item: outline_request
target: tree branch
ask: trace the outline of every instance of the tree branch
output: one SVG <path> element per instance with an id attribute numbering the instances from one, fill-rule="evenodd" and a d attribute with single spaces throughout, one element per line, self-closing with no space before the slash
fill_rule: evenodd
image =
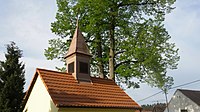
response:
<path id="1" fill-rule="evenodd" d="M 133 63 L 138 63 L 138 61 L 137 61 L 125 60 L 127 61 L 123 61 L 115 65 L 114 70 L 116 70 L 120 65 Z"/>
<path id="2" fill-rule="evenodd" d="M 90 40 L 88 39 L 84 42 L 89 43 L 93 42 L 93 40 Z"/>
<path id="3" fill-rule="evenodd" d="M 114 57 L 115 57 L 119 54 L 126 52 L 127 51 L 123 50 L 121 51 L 120 51 L 116 53 L 115 53 Z"/>
<path id="4" fill-rule="evenodd" d="M 124 2 L 119 3 L 117 7 L 120 7 L 134 5 L 152 5 L 156 4 L 156 2 L 152 2 L 146 1 L 147 2 L 137 3 L 132 2 L 128 3 L 122 3 Z"/>

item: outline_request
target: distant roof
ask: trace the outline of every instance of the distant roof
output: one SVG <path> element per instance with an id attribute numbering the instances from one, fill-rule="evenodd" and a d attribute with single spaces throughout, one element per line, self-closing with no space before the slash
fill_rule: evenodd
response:
<path id="1" fill-rule="evenodd" d="M 195 103 L 200 106 L 200 91 L 194 90 L 190 90 L 178 89 L 178 90 L 190 99 Z"/>
<path id="2" fill-rule="evenodd" d="M 142 112 L 152 112 L 152 110 L 142 110 Z"/>
<path id="3" fill-rule="evenodd" d="M 151 112 L 164 112 L 165 108 L 166 108 L 166 104 L 158 104 L 153 107 L 153 111 Z"/>
<path id="4" fill-rule="evenodd" d="M 97 78 L 91 77 L 92 83 L 80 83 L 76 80 L 74 78 L 71 74 L 53 71 L 49 70 L 41 69 L 37 69 L 33 79 L 25 97 L 25 104 L 31 92 L 35 82 L 38 76 L 40 76 L 44 84 L 54 103 L 57 107 L 78 107 L 107 108 L 112 108 L 137 109 L 141 109 L 141 107 L 124 92 L 120 87 L 116 85 L 114 81 L 107 79 Z"/>

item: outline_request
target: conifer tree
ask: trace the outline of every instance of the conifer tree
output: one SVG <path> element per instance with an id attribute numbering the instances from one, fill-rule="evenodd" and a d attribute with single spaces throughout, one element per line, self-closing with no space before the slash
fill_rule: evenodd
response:
<path id="1" fill-rule="evenodd" d="M 19 60 L 22 56 L 22 50 L 19 49 L 14 42 L 11 42 L 11 44 L 8 44 L 7 47 L 7 53 L 5 53 L 5 56 L 6 60 L 4 61 L 0 61 L 0 111 L 3 112 L 20 112 L 21 110 L 21 104 L 23 97 L 23 93 L 25 81 L 25 75 L 24 77 L 25 71 L 24 69 L 25 65 Z"/>

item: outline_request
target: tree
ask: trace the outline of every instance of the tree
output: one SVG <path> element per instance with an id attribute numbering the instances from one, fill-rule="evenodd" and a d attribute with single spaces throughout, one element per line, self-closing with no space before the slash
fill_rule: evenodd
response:
<path id="1" fill-rule="evenodd" d="M 146 111 L 159 112 L 163 112 L 165 110 L 166 106 L 166 104 L 164 103 L 153 103 L 155 104 L 151 104 L 141 105 L 141 106 L 145 112 Z"/>
<path id="2" fill-rule="evenodd" d="M 0 101 L 0 108 L 1 112 L 20 112 L 21 110 L 21 104 L 23 97 L 23 93 L 25 81 L 24 72 L 25 74 L 24 67 L 25 65 L 21 62 L 19 60 L 22 56 L 22 51 L 18 48 L 14 42 L 10 42 L 12 43 L 9 45 L 7 45 L 7 52 L 5 55 L 6 60 L 0 62 Z"/>
<path id="3" fill-rule="evenodd" d="M 44 51 L 47 59 L 62 58 L 68 47 L 75 28 L 76 16 L 79 16 L 80 27 L 85 35 L 86 41 L 91 49 L 93 55 L 92 66 L 94 72 L 98 72 L 102 75 L 121 83 L 125 83 L 129 87 L 138 87 L 139 82 L 146 82 L 152 86 L 160 87 L 165 83 L 167 79 L 173 79 L 166 75 L 168 69 L 176 69 L 178 60 L 179 60 L 178 51 L 174 43 L 169 43 L 170 36 L 166 30 L 163 23 L 164 19 L 166 13 L 170 13 L 173 8 L 171 5 L 176 1 L 174 0 L 101 0 L 57 0 L 58 7 L 58 11 L 56 15 L 56 21 L 51 24 L 51 28 L 52 32 L 60 36 L 62 38 L 49 40 L 50 47 Z M 136 78 L 140 81 L 137 82 L 132 78 Z"/>

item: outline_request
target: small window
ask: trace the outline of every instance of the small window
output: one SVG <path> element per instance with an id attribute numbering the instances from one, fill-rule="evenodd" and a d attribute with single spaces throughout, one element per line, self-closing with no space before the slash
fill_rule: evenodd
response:
<path id="1" fill-rule="evenodd" d="M 181 109 L 181 112 L 188 112 L 187 109 Z"/>
<path id="2" fill-rule="evenodd" d="M 74 62 L 73 62 L 69 64 L 68 65 L 68 73 L 74 73 Z"/>
<path id="3" fill-rule="evenodd" d="M 79 62 L 79 65 L 80 73 L 83 73 L 88 74 L 88 63 L 83 62 Z"/>

